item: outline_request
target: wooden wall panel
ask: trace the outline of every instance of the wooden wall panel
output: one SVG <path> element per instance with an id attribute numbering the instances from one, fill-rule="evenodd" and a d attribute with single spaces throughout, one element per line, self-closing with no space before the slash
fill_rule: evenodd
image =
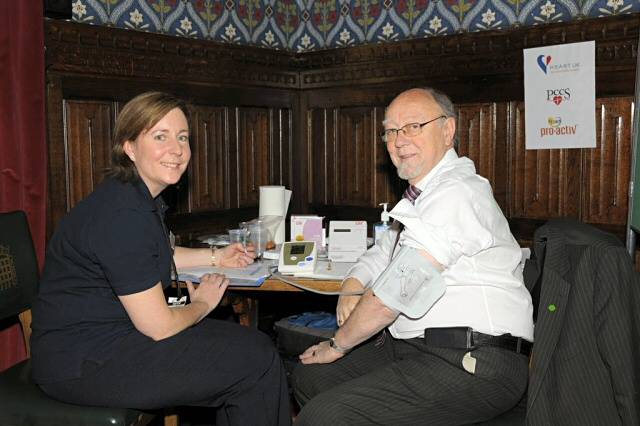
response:
<path id="1" fill-rule="evenodd" d="M 467 104 L 457 105 L 457 130 L 458 144 L 457 151 L 460 156 L 466 156 L 473 160 L 478 174 L 488 179 L 492 186 L 495 198 L 502 209 L 506 212 L 507 182 L 506 154 L 508 128 L 507 115 L 508 103 L 485 103 L 483 104 Z"/>
<path id="2" fill-rule="evenodd" d="M 310 166 L 306 175 L 308 184 L 309 201 L 313 204 L 318 205 L 334 204 L 334 193 L 331 189 L 335 187 L 336 168 L 335 155 L 336 138 L 335 117 L 336 114 L 334 110 L 325 108 L 310 109 L 307 113 L 307 140 L 309 156 L 308 163 Z"/>
<path id="3" fill-rule="evenodd" d="M 238 128 L 237 157 L 230 177 L 233 182 L 237 182 L 238 188 L 238 207 L 258 206 L 259 197 L 259 186 L 270 184 L 269 167 L 269 158 L 270 112 L 268 108 L 236 108 Z"/>
<path id="4" fill-rule="evenodd" d="M 338 138 L 335 153 L 336 172 L 335 203 L 354 206 L 370 206 L 374 203 L 373 183 L 375 166 L 373 153 L 375 149 L 376 140 L 375 133 L 376 125 L 374 108 L 364 107 L 356 107 L 354 108 L 342 108 L 338 110 Z"/>
<path id="5" fill-rule="evenodd" d="M 375 167 L 372 171 L 374 178 L 374 198 L 372 207 L 379 208 L 379 203 L 389 203 L 389 211 L 398 200 L 399 201 L 407 185 L 406 181 L 400 179 L 397 175 L 397 171 L 391 160 L 385 143 L 380 139 L 380 135 L 384 129 L 382 123 L 384 119 L 384 107 L 374 107 L 375 126 L 375 130 L 374 134 L 375 138 L 373 155 Z"/>
<path id="6" fill-rule="evenodd" d="M 509 177 L 510 187 L 508 216 L 519 218 L 544 219 L 563 216 L 578 217 L 579 213 L 579 202 L 580 150 L 574 149 L 546 150 L 525 150 L 524 102 L 515 102 L 510 105 L 510 162 Z"/>
<path id="7" fill-rule="evenodd" d="M 278 185 L 282 185 L 288 188 L 292 188 L 293 182 L 292 170 L 294 161 L 292 157 L 292 112 L 290 108 L 275 108 L 270 110 L 269 122 L 271 123 L 271 128 L 269 144 L 269 180 L 271 184 Z M 300 167 L 297 161 L 296 166 Z"/>
<path id="8" fill-rule="evenodd" d="M 114 120 L 114 103 L 105 101 L 68 100 L 64 102 L 65 120 L 66 127 L 65 136 L 67 149 L 66 170 L 69 187 L 68 200 L 69 208 L 88 195 L 99 182 L 101 182 L 110 163 L 112 131 Z"/>
<path id="9" fill-rule="evenodd" d="M 631 135 L 633 112 L 633 97 L 618 97 L 598 99 L 596 103 L 596 149 L 584 149 L 583 159 L 583 179 L 582 186 L 584 190 L 582 200 L 581 220 L 592 223 L 625 225 L 627 220 L 628 202 L 628 192 L 631 168 Z"/>
<path id="10" fill-rule="evenodd" d="M 191 142 L 192 156 L 189 168 L 190 190 L 190 211 L 220 210 L 229 207 L 229 197 L 225 182 L 229 181 L 228 146 L 228 132 L 227 121 L 228 109 L 223 107 L 213 107 L 199 105 L 192 107 L 191 118 Z"/>
<path id="11" fill-rule="evenodd" d="M 194 157 L 189 179 L 171 194 L 178 231 L 224 230 L 225 225 L 256 214 L 260 184 L 283 184 L 294 188 L 295 213 L 325 213 L 328 217 L 345 219 L 360 217 L 372 222 L 379 219 L 379 202 L 397 200 L 406 183 L 398 179 L 384 146 L 376 142 L 385 105 L 402 90 L 423 85 L 434 86 L 449 94 L 460 108 L 458 125 L 459 153 L 475 160 L 477 171 L 491 182 L 496 198 L 520 238 L 530 237 L 535 227 L 550 217 L 571 216 L 620 232 L 626 219 L 631 100 L 634 90 L 640 14 L 491 32 L 466 34 L 298 54 L 234 46 L 55 21 L 46 21 L 47 106 L 50 166 L 50 228 L 54 227 L 64 211 L 88 192 L 99 178 L 95 173 L 108 161 L 109 131 L 117 106 L 144 90 L 165 90 L 194 101 L 202 113 L 192 129 Z M 522 49 L 584 40 L 596 40 L 596 91 L 598 98 L 598 149 L 526 151 L 524 144 Z M 224 154 L 227 169 L 218 163 Z M 218 140 L 227 144 L 225 153 Z"/>

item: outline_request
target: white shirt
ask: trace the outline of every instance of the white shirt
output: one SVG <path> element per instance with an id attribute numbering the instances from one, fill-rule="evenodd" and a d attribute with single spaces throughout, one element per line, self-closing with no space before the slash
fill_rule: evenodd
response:
<path id="1" fill-rule="evenodd" d="M 394 337 L 405 339 L 424 336 L 424 328 L 466 326 L 485 334 L 498 335 L 507 333 L 533 341 L 532 299 L 523 282 L 521 263 L 522 251 L 510 231 L 507 221 L 494 198 L 488 180 L 476 174 L 474 163 L 466 157 L 459 158 L 454 150 L 450 149 L 439 163 L 416 185 L 422 192 L 413 205 L 404 198 L 390 211 L 390 216 L 404 224 L 406 229 L 400 235 L 399 244 L 425 249 L 445 268 L 442 274 L 446 287 L 445 293 L 423 317 L 414 320 L 402 314 L 387 328 Z M 357 279 L 368 288 L 388 265 L 396 237 L 396 231 L 390 230 L 384 235 L 379 244 L 369 249 L 346 275 Z"/>

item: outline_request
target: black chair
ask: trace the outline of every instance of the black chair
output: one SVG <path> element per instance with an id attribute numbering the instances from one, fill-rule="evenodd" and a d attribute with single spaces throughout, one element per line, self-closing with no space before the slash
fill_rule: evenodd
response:
<path id="1" fill-rule="evenodd" d="M 30 360 L 28 359 L 0 373 L 0 425 L 7 426 L 32 425 L 63 426 L 74 425 L 143 425 L 149 423 L 154 415 L 132 409 L 79 406 L 56 401 L 43 393 L 30 377 Z M 22 324 L 28 356 L 31 318 L 31 303 L 37 292 L 38 280 L 38 266 L 34 248 L 26 216 L 21 210 L 7 213 L 0 213 L 0 321 L 18 315 Z"/>

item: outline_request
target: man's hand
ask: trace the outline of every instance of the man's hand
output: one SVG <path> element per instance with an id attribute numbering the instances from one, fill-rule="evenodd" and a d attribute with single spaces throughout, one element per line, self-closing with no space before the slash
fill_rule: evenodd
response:
<path id="1" fill-rule="evenodd" d="M 240 243 L 234 243 L 224 248 L 215 250 L 216 262 L 216 266 L 223 267 L 239 267 L 237 268 L 245 267 L 253 262 L 256 255 L 254 246 L 250 244 L 245 246 Z"/>
<path id="2" fill-rule="evenodd" d="M 336 310 L 337 321 L 339 326 L 343 325 L 349 317 L 357 304 L 361 300 L 361 295 L 349 296 L 341 295 L 338 300 Z M 362 291 L 364 288 L 360 281 L 354 278 L 349 278 L 342 283 L 341 292 L 353 292 Z"/>
<path id="3" fill-rule="evenodd" d="M 342 358 L 344 354 L 335 350 L 329 346 L 329 341 L 324 341 L 316 345 L 311 346 L 303 353 L 299 357 L 299 358 L 303 364 L 314 364 L 318 363 L 321 364 L 330 363 Z"/>

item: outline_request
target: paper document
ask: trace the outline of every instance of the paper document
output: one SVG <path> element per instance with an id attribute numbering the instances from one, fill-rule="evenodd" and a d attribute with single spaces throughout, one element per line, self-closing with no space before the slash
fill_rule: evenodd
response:
<path id="1" fill-rule="evenodd" d="M 315 269 L 312 273 L 295 273 L 294 276 L 298 277 L 318 279 L 329 280 L 343 280 L 350 269 L 356 263 L 348 262 L 333 262 L 325 260 L 318 260 Z"/>
<path id="2" fill-rule="evenodd" d="M 209 273 L 213 273 L 224 274 L 230 281 L 230 286 L 252 286 L 256 287 L 261 285 L 270 275 L 270 271 L 268 265 L 258 262 L 243 268 L 230 268 L 206 266 L 202 266 L 178 269 L 178 279 L 181 281 L 191 281 L 195 283 L 199 282 L 202 275 Z"/>

